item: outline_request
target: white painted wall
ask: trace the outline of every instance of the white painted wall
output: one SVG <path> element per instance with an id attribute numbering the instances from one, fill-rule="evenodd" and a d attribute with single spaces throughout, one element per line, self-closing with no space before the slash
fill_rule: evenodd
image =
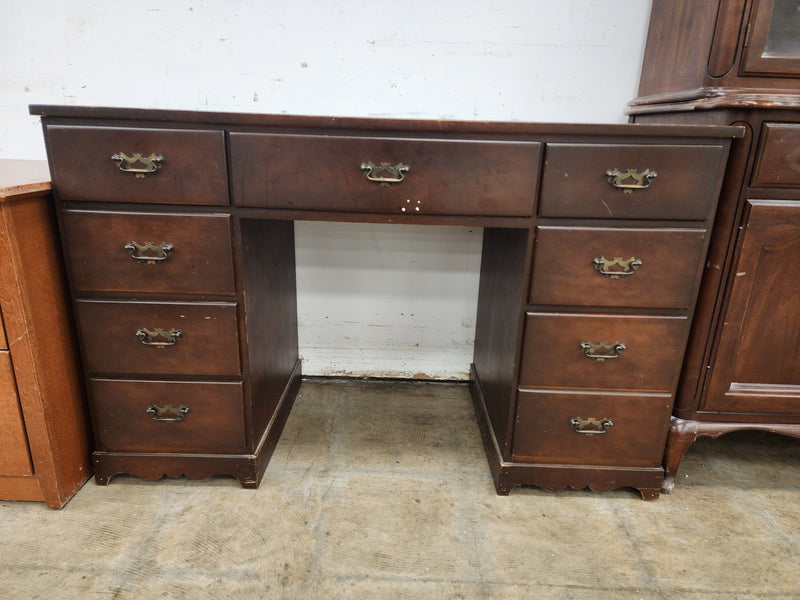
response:
<path id="1" fill-rule="evenodd" d="M 581 122 L 625 122 L 624 107 L 636 94 L 650 7 L 650 0 L 372 0 L 368 2 L 309 0 L 147 0 L 133 3 L 102 0 L 0 0 L 0 16 L 5 24 L 0 40 L 0 158 L 44 158 L 39 121 L 26 114 L 29 103 L 141 107 L 298 114 Z M 296 223 L 301 354 L 305 373 L 451 377 L 465 377 L 472 356 L 481 230 L 434 227 Z"/>

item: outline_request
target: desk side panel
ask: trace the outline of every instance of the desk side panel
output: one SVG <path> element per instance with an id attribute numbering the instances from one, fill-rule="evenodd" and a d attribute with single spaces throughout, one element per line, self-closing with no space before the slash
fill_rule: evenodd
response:
<path id="1" fill-rule="evenodd" d="M 519 345 L 520 323 L 526 285 L 526 265 L 529 229 L 486 229 L 484 232 L 475 341 L 474 362 L 490 422 L 502 454 L 506 455 L 510 451 L 509 419 L 513 412 L 512 403 L 516 396 L 517 349 Z"/>
<path id="2" fill-rule="evenodd" d="M 240 218 L 239 222 L 242 263 L 245 281 L 245 311 L 250 387 L 251 391 L 253 440 L 256 445 L 279 407 L 281 397 L 298 360 L 294 225 L 292 221 L 265 220 Z"/>

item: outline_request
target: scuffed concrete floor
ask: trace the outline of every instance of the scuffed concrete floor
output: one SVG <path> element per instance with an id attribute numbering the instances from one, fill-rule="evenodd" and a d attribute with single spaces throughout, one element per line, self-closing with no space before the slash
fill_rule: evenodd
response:
<path id="1" fill-rule="evenodd" d="M 495 496 L 466 386 L 436 384 L 306 381 L 260 489 L 242 490 L 234 480 L 222 477 L 196 483 L 183 479 L 150 482 L 119 476 L 106 488 L 90 482 L 59 512 L 35 503 L 0 502 L 0 598 L 7 599 L 292 598 L 439 599 L 653 599 L 754 600 L 800 598 L 800 440 L 744 432 L 694 444 L 685 458 L 674 493 L 646 503 L 631 489 L 598 494 L 587 491 L 545 492 L 532 487 L 513 491 L 509 497 Z"/>

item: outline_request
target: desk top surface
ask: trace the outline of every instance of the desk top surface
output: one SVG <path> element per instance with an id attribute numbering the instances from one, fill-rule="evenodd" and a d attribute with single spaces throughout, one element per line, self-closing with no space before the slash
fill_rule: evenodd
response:
<path id="1" fill-rule="evenodd" d="M 408 119 L 333 116 L 310 116 L 155 109 L 50 105 L 29 105 L 30 114 L 49 118 L 68 119 L 92 119 L 108 121 L 130 121 L 160 123 L 211 124 L 225 126 L 250 126 L 283 129 L 301 129 L 361 132 L 384 132 L 440 134 L 458 134 L 532 136 L 586 136 L 605 135 L 687 137 L 744 137 L 743 127 L 694 125 L 613 124 L 512 122 Z"/>

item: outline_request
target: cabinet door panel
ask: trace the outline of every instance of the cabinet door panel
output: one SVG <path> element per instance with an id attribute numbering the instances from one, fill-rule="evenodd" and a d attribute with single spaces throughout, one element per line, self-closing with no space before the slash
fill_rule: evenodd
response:
<path id="1" fill-rule="evenodd" d="M 783 76 L 800 74 L 800 38 L 797 34 L 800 23 L 800 14 L 797 9 L 797 3 L 793 0 L 755 0 L 750 21 L 747 25 L 749 29 L 749 41 L 745 47 L 742 68 L 743 75 L 772 75 Z"/>
<path id="2" fill-rule="evenodd" d="M 31 475 L 32 471 L 25 428 L 18 397 L 9 351 L 0 351 L 0 475 Z"/>
<path id="3" fill-rule="evenodd" d="M 728 305 L 723 317 L 717 355 L 713 361 L 710 381 L 704 407 L 706 411 L 800 414 L 800 282 L 800 202 L 754 200 L 749 202 L 749 217 L 741 243 Z"/>

